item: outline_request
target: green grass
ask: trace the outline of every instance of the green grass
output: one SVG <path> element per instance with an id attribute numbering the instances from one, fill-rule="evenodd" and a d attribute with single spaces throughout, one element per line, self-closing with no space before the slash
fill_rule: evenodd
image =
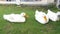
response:
<path id="1" fill-rule="evenodd" d="M 18 7 L 15 5 L 0 5 L 0 34 L 60 34 L 60 21 L 55 22 L 49 21 L 49 23 L 44 25 L 39 23 L 39 22 L 36 21 L 34 17 L 35 11 L 36 9 L 41 10 L 47 13 L 47 9 L 51 9 L 53 11 L 57 12 L 58 10 L 55 6 L 41 7 L 35 7 L 37 6 L 33 7 L 35 6 L 31 7 Z M 16 13 L 17 14 L 22 13 L 20 12 L 25 12 L 30 16 L 25 20 L 28 20 L 24 23 L 11 23 L 3 19 L 3 15 L 6 14 Z"/>

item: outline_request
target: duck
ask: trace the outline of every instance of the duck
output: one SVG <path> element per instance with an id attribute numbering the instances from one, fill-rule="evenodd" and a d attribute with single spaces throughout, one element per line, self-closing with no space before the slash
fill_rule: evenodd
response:
<path id="1" fill-rule="evenodd" d="M 50 20 L 55 21 L 59 20 L 58 19 L 58 13 L 55 13 L 49 9 L 48 10 L 47 16 L 48 16 Z"/>
<path id="2" fill-rule="evenodd" d="M 44 13 L 44 12 L 36 10 L 35 15 L 35 17 L 36 21 L 37 21 L 42 24 L 44 24 L 48 23 L 49 19 L 47 15 L 47 14 Z"/>
<path id="3" fill-rule="evenodd" d="M 27 18 L 26 13 L 22 12 L 21 14 L 7 14 L 9 15 L 4 14 L 3 17 L 4 19 L 10 22 L 25 22 L 26 20 L 26 16 Z"/>

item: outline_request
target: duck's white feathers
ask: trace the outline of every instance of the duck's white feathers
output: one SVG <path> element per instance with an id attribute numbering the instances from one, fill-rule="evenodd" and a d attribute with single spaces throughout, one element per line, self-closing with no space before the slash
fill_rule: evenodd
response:
<path id="1" fill-rule="evenodd" d="M 50 20 L 55 21 L 57 21 L 58 18 L 56 13 L 55 13 L 50 10 L 48 10 L 47 16 L 48 16 Z"/>
<path id="2" fill-rule="evenodd" d="M 35 18 L 39 23 L 44 24 L 48 23 L 49 19 L 48 17 L 44 12 L 40 11 L 37 10 L 35 13 Z M 47 20 L 44 19 L 44 17 L 45 15 Z"/>
<path id="3" fill-rule="evenodd" d="M 3 17 L 4 19 L 9 21 L 12 22 L 25 22 L 25 20 L 26 20 L 24 16 L 19 14 L 10 14 L 8 15 L 3 15 Z"/>

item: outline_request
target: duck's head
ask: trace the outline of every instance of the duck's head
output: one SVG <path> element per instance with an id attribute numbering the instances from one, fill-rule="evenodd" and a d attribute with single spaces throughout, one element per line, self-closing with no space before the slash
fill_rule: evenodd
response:
<path id="1" fill-rule="evenodd" d="M 30 17 L 25 13 L 24 12 L 20 14 L 23 16 L 24 17 Z"/>
<path id="2" fill-rule="evenodd" d="M 38 14 L 39 12 L 37 9 L 35 13 Z"/>
<path id="3" fill-rule="evenodd" d="M 52 12 L 49 8 L 48 10 L 48 13 Z"/>

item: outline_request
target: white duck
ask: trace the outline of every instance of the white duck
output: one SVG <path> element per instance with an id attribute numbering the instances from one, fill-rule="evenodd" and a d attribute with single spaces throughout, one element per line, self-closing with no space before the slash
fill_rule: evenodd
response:
<path id="1" fill-rule="evenodd" d="M 40 12 L 37 10 L 36 9 L 35 15 L 35 19 L 42 24 L 44 24 L 48 23 L 49 19 L 48 17 L 44 12 L 40 11 Z"/>
<path id="2" fill-rule="evenodd" d="M 26 13 L 22 12 L 24 13 L 19 14 L 15 14 L 3 15 L 3 17 L 4 19 L 9 21 L 12 22 L 25 22 L 26 20 L 25 15 L 26 17 Z"/>
<path id="3" fill-rule="evenodd" d="M 55 13 L 48 9 L 48 13 L 47 14 L 50 20 L 55 21 L 59 20 L 58 19 L 58 17 L 57 13 Z"/>

